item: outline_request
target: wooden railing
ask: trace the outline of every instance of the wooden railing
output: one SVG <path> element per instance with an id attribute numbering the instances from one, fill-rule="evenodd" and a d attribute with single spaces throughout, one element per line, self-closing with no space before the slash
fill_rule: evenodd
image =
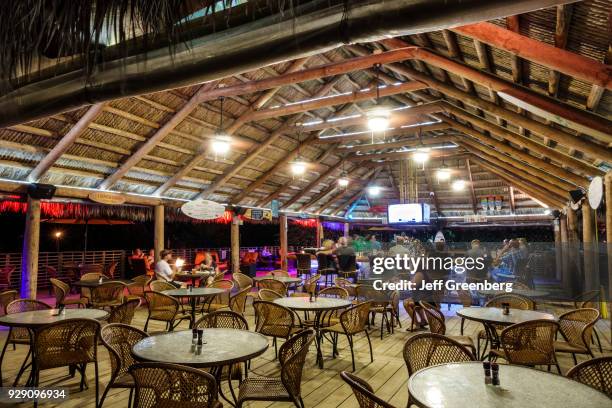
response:
<path id="1" fill-rule="evenodd" d="M 123 275 L 127 264 L 127 257 L 132 252 L 128 250 L 107 250 L 105 251 L 90 251 L 84 252 L 80 251 L 68 252 L 40 252 L 38 263 L 38 289 L 44 289 L 49 287 L 50 271 L 49 267 L 55 270 L 59 279 L 67 279 L 71 273 L 70 264 L 101 264 L 106 271 L 113 263 L 117 262 L 116 276 Z M 20 274 L 22 253 L 0 253 L 0 269 L 15 267 L 11 277 L 11 287 L 16 289 L 20 288 Z M 222 260 L 229 259 L 230 255 L 229 247 L 221 248 L 194 248 L 174 249 L 173 252 L 176 257 L 180 257 L 190 262 L 194 260 L 197 252 L 206 251 L 216 251 Z M 247 251 L 261 251 L 262 247 L 240 247 L 241 258 Z M 267 246 L 268 250 L 276 257 L 279 252 L 279 247 Z"/>

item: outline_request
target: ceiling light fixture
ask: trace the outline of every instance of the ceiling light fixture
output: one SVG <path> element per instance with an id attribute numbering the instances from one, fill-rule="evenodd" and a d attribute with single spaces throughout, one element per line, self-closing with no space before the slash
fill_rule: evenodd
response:
<path id="1" fill-rule="evenodd" d="M 301 161 L 296 161 L 290 164 L 292 173 L 295 175 L 302 175 L 306 172 L 307 165 L 305 162 Z"/>
<path id="2" fill-rule="evenodd" d="M 452 187 L 453 191 L 460 191 L 464 190 L 466 183 L 464 180 L 457 180 L 452 183 Z"/>
<path id="3" fill-rule="evenodd" d="M 217 132 L 211 142 L 211 147 L 214 153 L 216 162 L 217 156 L 221 155 L 224 159 L 226 154 L 230 151 L 231 145 L 231 140 L 230 136 L 224 133 L 223 128 L 223 120 L 224 114 L 223 105 L 224 99 L 222 96 L 220 99 L 221 104 L 220 109 L 220 123 Z"/>
<path id="4" fill-rule="evenodd" d="M 420 148 L 415 151 L 415 152 L 412 157 L 415 161 L 420 164 L 424 164 L 429 158 L 429 149 Z"/>
<path id="5" fill-rule="evenodd" d="M 442 166 L 437 172 L 437 176 L 438 182 L 445 181 L 449 181 L 451 177 L 451 173 L 450 169 L 447 168 L 443 160 L 442 165 Z"/>
<path id="6" fill-rule="evenodd" d="M 378 186 L 371 186 L 369 187 L 368 188 L 368 194 L 371 196 L 377 196 L 380 194 L 381 190 L 382 189 Z"/>
<path id="7" fill-rule="evenodd" d="M 344 177 L 338 179 L 338 185 L 341 187 L 346 188 L 349 184 L 349 179 Z"/>
<path id="8" fill-rule="evenodd" d="M 380 64 L 375 64 L 376 74 L 376 105 L 369 109 L 366 113 L 368 128 L 373 132 L 381 132 L 387 129 L 390 123 L 391 109 L 385 106 L 380 104 L 380 68 Z"/>

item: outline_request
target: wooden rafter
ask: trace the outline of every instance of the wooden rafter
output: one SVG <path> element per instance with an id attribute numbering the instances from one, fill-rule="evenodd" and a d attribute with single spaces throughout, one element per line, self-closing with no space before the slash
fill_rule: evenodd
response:
<path id="1" fill-rule="evenodd" d="M 474 181 L 470 164 L 470 160 L 468 157 L 465 161 L 465 163 L 467 171 L 470 190 L 471 200 L 473 210 L 474 214 L 477 214 L 477 200 L 475 192 L 474 183 Z"/>

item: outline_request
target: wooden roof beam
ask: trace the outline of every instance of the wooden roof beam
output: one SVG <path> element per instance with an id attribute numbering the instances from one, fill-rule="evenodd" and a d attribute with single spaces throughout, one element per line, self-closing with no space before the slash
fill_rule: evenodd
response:
<path id="1" fill-rule="evenodd" d="M 573 10 L 573 4 L 567 4 L 565 5 L 560 5 L 556 7 L 556 16 L 555 37 L 554 44 L 556 48 L 564 49 L 567 43 Z M 560 72 L 551 68 L 549 73 L 548 88 L 548 92 L 550 96 L 555 97 L 557 96 L 560 79 Z"/>
<path id="2" fill-rule="evenodd" d="M 198 101 L 200 97 L 208 92 L 217 85 L 217 81 L 203 84 L 198 91 L 184 104 L 182 108 L 178 111 L 162 126 L 145 142 L 112 174 L 105 179 L 99 186 L 100 189 L 105 190 L 110 188 L 145 156 L 161 141 L 179 124 L 199 105 Z"/>
<path id="3" fill-rule="evenodd" d="M 496 91 L 498 94 L 502 94 L 506 100 L 520 107 L 563 125 L 598 138 L 607 139 L 611 137 L 609 130 L 612 126 L 612 122 L 606 119 L 545 96 L 502 79 L 491 74 L 474 69 L 470 67 L 448 59 L 425 49 L 419 48 L 415 50 L 415 57 L 430 64 L 450 71 Z M 397 37 L 381 41 L 384 45 L 392 49 L 405 47 L 406 43 Z"/>
<path id="4" fill-rule="evenodd" d="M 283 135 L 289 131 L 295 123 L 303 117 L 302 112 L 289 118 L 280 126 L 271 133 L 268 138 L 252 150 L 239 162 L 224 171 L 223 175 L 216 178 L 210 186 L 200 194 L 200 197 L 205 197 L 213 193 L 222 185 L 227 182 L 233 177 L 249 163 L 267 149 Z M 321 86 L 313 97 L 321 97 L 326 95 L 335 84 L 342 78 L 338 76 L 330 80 Z"/>
<path id="5" fill-rule="evenodd" d="M 474 186 L 474 181 L 470 164 L 470 160 L 468 157 L 465 161 L 468 177 L 470 187 L 471 199 L 472 207 L 475 215 L 476 213 L 477 215 L 477 201 Z"/>
<path id="6" fill-rule="evenodd" d="M 487 22 L 472 24 L 454 28 L 453 31 L 493 46 L 513 53 L 520 57 L 560 72 L 564 74 L 607 89 L 612 91 L 612 68 L 600 62 L 530 38 Z"/>
<path id="7" fill-rule="evenodd" d="M 87 128 L 92 121 L 101 113 L 105 106 L 105 103 L 99 103 L 91 106 L 87 111 L 77 122 L 58 142 L 51 151 L 48 152 L 45 156 L 28 175 L 28 181 L 33 182 L 38 182 L 55 163 L 75 142 L 79 137 Z"/>
<path id="8" fill-rule="evenodd" d="M 328 208 L 334 204 L 339 201 L 347 194 L 347 190 L 341 191 L 326 202 L 317 209 L 317 213 L 321 213 Z M 374 169 L 369 170 L 363 177 L 363 178 L 368 180 L 367 183 L 370 184 L 375 180 L 382 169 L 382 166 Z M 359 190 L 357 194 L 362 193 L 365 188 L 360 186 L 359 185 Z"/>

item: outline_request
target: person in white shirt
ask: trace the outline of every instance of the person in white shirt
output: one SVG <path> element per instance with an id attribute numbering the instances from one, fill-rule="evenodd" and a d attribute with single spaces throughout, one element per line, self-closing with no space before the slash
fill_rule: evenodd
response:
<path id="1" fill-rule="evenodd" d="M 173 281 L 176 271 L 173 266 L 171 266 L 169 262 L 172 260 L 172 252 L 168 250 L 163 250 L 160 254 L 160 260 L 156 263 L 155 268 L 155 274 L 158 280 L 162 280 L 168 282 L 177 287 L 181 287 L 181 283 Z"/>

